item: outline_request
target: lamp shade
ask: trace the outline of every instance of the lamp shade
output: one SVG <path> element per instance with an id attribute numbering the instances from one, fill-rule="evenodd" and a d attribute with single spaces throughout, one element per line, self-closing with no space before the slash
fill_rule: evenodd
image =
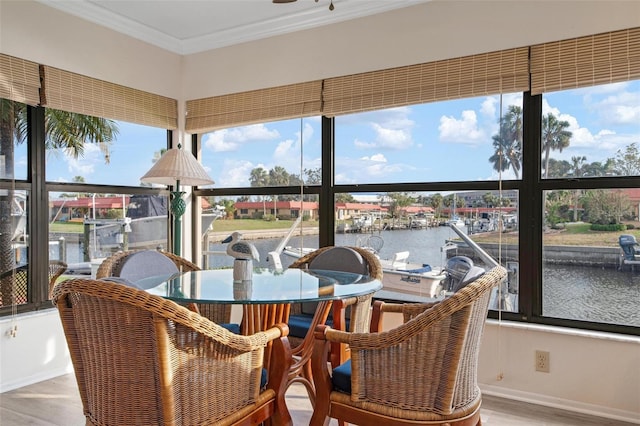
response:
<path id="1" fill-rule="evenodd" d="M 147 183 L 153 183 L 169 185 L 175 185 L 177 180 L 181 184 L 190 186 L 199 185 L 206 185 L 214 183 L 202 166 L 190 152 L 186 152 L 179 148 L 174 148 L 166 151 L 162 156 L 140 180 Z"/>

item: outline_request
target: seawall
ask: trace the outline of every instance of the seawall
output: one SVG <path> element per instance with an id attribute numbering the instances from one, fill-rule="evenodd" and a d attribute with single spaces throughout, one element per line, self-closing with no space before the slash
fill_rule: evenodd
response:
<path id="1" fill-rule="evenodd" d="M 620 249 L 616 247 L 578 246 L 564 246 L 544 246 L 543 251 L 544 262 L 555 264 L 588 266 L 612 268 L 618 268 L 620 263 Z M 494 243 L 483 243 L 479 245 L 493 257 L 497 259 L 499 257 L 507 261 L 518 261 L 518 247 L 515 245 L 502 245 L 501 250 L 498 244 Z M 474 261 L 478 260 L 470 247 L 462 244 L 458 246 L 456 254 L 471 257 Z M 450 256 L 455 254 L 449 253 Z"/>

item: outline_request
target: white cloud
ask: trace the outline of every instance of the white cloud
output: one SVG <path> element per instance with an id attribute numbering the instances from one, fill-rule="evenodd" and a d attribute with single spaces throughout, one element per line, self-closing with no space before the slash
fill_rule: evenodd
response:
<path id="1" fill-rule="evenodd" d="M 466 110 L 461 113 L 461 118 L 459 119 L 449 116 L 442 116 L 440 119 L 440 124 L 438 128 L 440 133 L 439 138 L 442 142 L 462 143 L 460 144 L 476 145 L 481 142 L 487 142 L 487 134 L 479 127 L 476 113 L 472 110 Z"/>
<path id="2" fill-rule="evenodd" d="M 314 134 L 314 130 L 313 126 L 309 123 L 304 123 L 303 134 L 303 142 L 306 143 L 312 140 Z M 300 140 L 300 132 L 296 132 L 297 139 Z"/>
<path id="3" fill-rule="evenodd" d="M 255 165 L 249 161 L 224 161 L 223 169 L 219 175 L 219 182 L 215 183 L 221 187 L 242 187 L 249 186 L 249 179 L 251 170 L 261 165 Z"/>
<path id="4" fill-rule="evenodd" d="M 278 130 L 269 130 L 263 123 L 230 129 L 225 129 L 212 132 L 207 135 L 203 145 L 214 152 L 222 152 L 235 151 L 245 142 L 260 140 L 271 140 L 276 139 L 280 136 Z"/>
<path id="5" fill-rule="evenodd" d="M 413 144 L 411 136 L 410 129 L 406 128 L 398 128 L 384 127 L 381 125 L 376 123 L 372 123 L 372 127 L 376 134 L 376 146 L 378 147 L 394 149 L 406 149 L 412 146 Z"/>
<path id="6" fill-rule="evenodd" d="M 622 92 L 614 95 L 610 95 L 594 106 L 595 109 L 606 123 L 613 124 L 629 124 L 634 125 L 640 122 L 640 92 Z"/>
<path id="7" fill-rule="evenodd" d="M 402 167 L 399 165 L 392 165 L 384 163 L 377 164 L 372 164 L 364 168 L 369 176 L 385 176 L 392 173 L 397 173 L 402 171 Z"/>
<path id="8" fill-rule="evenodd" d="M 414 144 L 412 136 L 412 130 L 416 123 L 408 117 L 411 112 L 411 107 L 400 107 L 380 111 L 376 111 L 360 114 L 350 117 L 340 118 L 340 125 L 355 124 L 366 124 L 374 133 L 370 141 L 359 139 L 354 140 L 354 146 L 361 149 L 373 149 L 377 148 L 397 150 L 402 150 L 411 148 Z"/>
<path id="9" fill-rule="evenodd" d="M 375 143 L 371 142 L 367 142 L 359 140 L 360 139 L 355 139 L 354 142 L 354 146 L 357 148 L 364 149 L 368 149 L 375 148 Z"/>
<path id="10" fill-rule="evenodd" d="M 498 98 L 493 96 L 486 98 L 481 104 L 480 111 L 482 114 L 491 118 L 494 118 L 497 110 L 496 106 L 498 103 Z"/>
<path id="11" fill-rule="evenodd" d="M 386 157 L 383 154 L 379 153 L 380 154 L 375 154 L 368 158 L 372 161 L 381 162 L 387 162 L 387 161 Z"/>
<path id="12" fill-rule="evenodd" d="M 224 130 L 220 130 L 208 135 L 206 140 L 203 144 L 205 148 L 212 150 L 214 152 L 226 152 L 238 150 L 237 149 L 239 145 L 237 142 L 228 141 L 225 138 L 227 131 L 226 129 Z"/>
<path id="13" fill-rule="evenodd" d="M 84 143 L 84 155 L 76 159 L 71 155 L 67 154 L 66 152 L 62 154 L 64 160 L 67 164 L 68 171 L 75 176 L 78 175 L 85 177 L 94 173 L 95 171 L 95 165 L 104 161 L 104 156 L 97 144 L 89 143 Z"/>
<path id="14" fill-rule="evenodd" d="M 291 157 L 294 150 L 294 143 L 291 139 L 280 142 L 274 152 L 273 156 L 277 163 L 279 159 L 283 160 L 287 159 Z M 299 149 L 295 150 L 298 157 L 299 157 Z"/>

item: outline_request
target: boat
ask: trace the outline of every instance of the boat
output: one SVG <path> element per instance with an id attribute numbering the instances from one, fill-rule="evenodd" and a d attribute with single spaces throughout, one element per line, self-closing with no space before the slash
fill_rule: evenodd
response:
<path id="1" fill-rule="evenodd" d="M 134 195 L 130 198 L 126 217 L 115 219 L 85 219 L 84 223 L 92 226 L 86 228 L 91 234 L 93 245 L 94 257 L 100 257 L 118 250 L 148 249 L 160 247 L 167 243 L 167 200 L 165 196 L 147 195 Z M 224 209 L 215 207 L 208 211 L 201 214 L 201 229 L 203 234 L 207 232 L 214 220 L 224 216 Z"/>
<path id="2" fill-rule="evenodd" d="M 409 264 L 406 261 L 410 253 L 407 251 L 395 253 L 392 259 L 379 259 L 383 270 L 383 289 L 387 291 L 398 292 L 414 295 L 435 298 L 444 290 L 442 282 L 447 276 L 443 268 L 426 265 Z"/>
<path id="3" fill-rule="evenodd" d="M 433 298 L 439 295 L 443 290 L 442 281 L 447 277 L 444 268 L 430 265 L 409 263 L 410 251 L 397 252 L 389 259 L 380 258 L 379 254 L 383 244 L 383 239 L 376 235 L 372 235 L 362 240 L 358 241 L 357 245 L 371 251 L 379 258 L 383 272 L 383 290 Z M 299 258 L 316 250 L 315 248 L 285 246 L 278 252 L 269 253 L 273 259 L 277 253 L 281 253 L 292 258 Z"/>
<path id="4" fill-rule="evenodd" d="M 467 226 L 466 225 L 465 221 L 461 218 L 457 216 L 453 216 L 453 217 L 449 219 L 446 223 L 447 226 L 455 226 L 459 228 L 463 229 Z"/>
<path id="5" fill-rule="evenodd" d="M 466 225 L 465 221 L 461 217 L 456 214 L 456 210 L 457 198 L 455 192 L 453 195 L 452 209 L 450 218 L 446 221 L 446 225 L 449 226 L 454 226 L 463 229 L 467 226 Z"/>

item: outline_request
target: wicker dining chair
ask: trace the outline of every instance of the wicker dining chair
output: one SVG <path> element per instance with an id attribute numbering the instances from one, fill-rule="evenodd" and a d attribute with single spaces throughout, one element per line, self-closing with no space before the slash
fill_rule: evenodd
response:
<path id="1" fill-rule="evenodd" d="M 57 280 L 66 270 L 68 265 L 64 262 L 59 260 L 50 260 L 49 263 L 48 273 L 49 285 L 49 295 L 51 298 L 52 290 L 55 285 Z"/>
<path id="2" fill-rule="evenodd" d="M 317 249 L 293 262 L 289 267 L 291 268 L 306 269 L 316 268 L 358 273 L 365 273 L 370 277 L 375 279 L 382 280 L 382 268 L 379 259 L 370 251 L 360 247 L 336 246 L 328 246 Z M 309 323 L 315 312 L 316 302 L 292 305 L 291 315 L 304 327 L 305 323 Z M 334 325 L 334 328 L 346 330 L 345 320 L 344 316 L 337 316 L 336 321 L 343 321 L 337 325 L 333 324 L 334 318 L 332 313 L 328 318 L 328 323 Z M 348 252 L 354 252 L 360 259 L 351 261 L 352 257 Z M 305 328 L 301 334 L 295 337 L 304 338 L 308 333 Z M 368 318 L 362 324 L 365 329 L 368 328 Z M 319 258 L 324 258 L 321 263 L 317 263 Z M 332 253 L 335 254 L 332 256 L 326 256 Z"/>
<path id="3" fill-rule="evenodd" d="M 248 336 L 234 334 L 198 314 L 170 301 L 128 285 L 106 280 L 73 279 L 60 282 L 54 287 L 53 300 L 58 309 L 72 360 L 87 425 L 253 425 L 269 420 L 275 425 L 293 425 L 285 401 L 286 379 L 291 357 L 291 350 L 287 338 L 288 326 L 279 324 L 267 330 Z M 263 368 L 265 349 L 269 344 L 274 356 L 267 373 Z"/>
<path id="4" fill-rule="evenodd" d="M 192 310 L 196 311 L 210 320 L 218 324 L 230 324 L 231 318 L 231 305 L 225 304 L 196 304 L 194 303 L 187 306 Z M 97 279 L 115 276 L 119 276 L 123 263 L 127 257 L 135 253 L 140 253 L 140 250 L 130 250 L 128 251 L 116 252 L 102 262 L 97 271 L 96 276 Z M 184 258 L 172 253 L 162 250 L 156 250 L 174 263 L 178 271 L 184 271 L 182 272 L 201 270 L 198 266 Z"/>
<path id="5" fill-rule="evenodd" d="M 0 274 L 0 306 L 11 306 L 13 303 L 17 305 L 27 303 L 28 299 L 28 265 L 20 265 L 20 266 L 10 269 Z"/>
<path id="6" fill-rule="evenodd" d="M 492 290 L 506 277 L 506 269 L 496 266 L 446 299 L 432 304 L 396 304 L 375 301 L 372 327 L 375 332 L 382 312 L 403 312 L 405 323 L 386 332 L 350 333 L 331 329 L 325 325 L 316 327 L 312 367 L 316 388 L 316 403 L 310 425 L 324 425 L 329 417 L 352 424 L 385 426 L 398 425 L 454 425 L 463 426 L 480 425 L 481 392 L 477 384 L 477 372 L 478 354 Z M 327 345 L 337 342 L 348 344 L 351 350 L 351 360 L 329 372 L 327 365 Z"/>
<path id="7" fill-rule="evenodd" d="M 304 384 L 307 389 L 311 402 L 315 405 L 315 387 L 313 375 L 311 369 L 311 358 L 313 351 L 313 330 L 311 329 L 316 311 L 318 315 L 318 324 L 323 324 L 329 319 L 333 327 L 340 330 L 365 331 L 369 329 L 372 294 L 334 300 L 329 306 L 311 302 L 303 304 L 292 304 L 289 320 L 290 331 L 295 327 L 297 334 L 297 338 L 290 338 L 293 347 L 292 351 L 295 358 L 289 377 L 290 383 L 298 382 Z M 382 270 L 379 260 L 369 251 L 358 247 L 328 246 L 316 250 L 291 264 L 290 268 L 308 269 L 313 268 L 315 262 L 319 269 L 336 270 L 364 274 L 369 278 L 382 280 Z M 330 358 L 332 365 L 338 365 L 349 357 L 349 346 L 337 343 L 330 346 Z M 318 311 L 320 305 L 325 309 Z M 347 319 L 347 309 L 349 309 L 349 314 Z"/>

